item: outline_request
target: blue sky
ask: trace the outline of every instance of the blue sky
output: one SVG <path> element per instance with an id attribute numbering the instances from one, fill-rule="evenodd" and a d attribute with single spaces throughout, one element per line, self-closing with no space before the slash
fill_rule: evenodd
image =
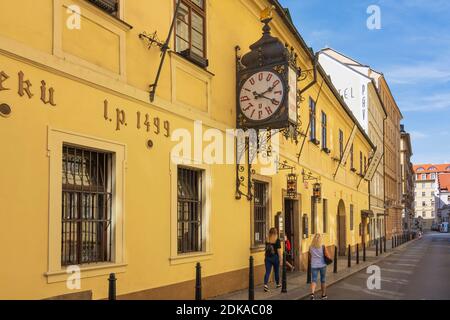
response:
<path id="1" fill-rule="evenodd" d="M 283 5 L 289 8 L 295 24 L 309 46 L 317 51 L 326 46 L 333 48 L 381 72 L 385 75 L 404 117 L 405 129 L 412 134 L 413 151 L 414 155 L 412 161 L 416 163 L 439 163 L 450 162 L 450 0 L 290 0 L 279 0 Z M 381 30 L 369 30 L 365 24 L 369 16 L 366 9 L 371 5 L 378 5 L 381 10 Z"/>

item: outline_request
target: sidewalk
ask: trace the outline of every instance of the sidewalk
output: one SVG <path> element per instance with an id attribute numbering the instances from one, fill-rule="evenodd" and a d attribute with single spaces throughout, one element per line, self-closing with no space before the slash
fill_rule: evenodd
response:
<path id="1" fill-rule="evenodd" d="M 327 285 L 329 286 L 346 278 L 374 264 L 396 252 L 402 250 L 407 246 L 416 240 L 412 240 L 392 250 L 391 240 L 386 243 L 387 251 L 385 254 L 383 246 L 383 253 L 376 256 L 376 252 L 375 246 L 366 249 L 366 262 L 362 262 L 362 250 L 360 250 L 359 260 L 359 264 L 356 264 L 356 253 L 353 253 L 350 269 L 348 266 L 348 260 L 347 256 L 338 256 L 338 272 L 333 274 L 333 264 L 327 267 Z M 300 300 L 310 295 L 310 285 L 306 283 L 306 272 L 297 272 L 293 273 L 287 272 L 287 293 L 281 293 L 281 289 L 275 289 L 274 284 L 270 282 L 269 286 L 271 290 L 267 294 L 263 289 L 263 285 L 255 286 L 255 300 Z M 248 289 L 243 290 L 212 298 L 214 300 L 248 300 Z M 318 289 L 321 289 L 319 284 Z"/>

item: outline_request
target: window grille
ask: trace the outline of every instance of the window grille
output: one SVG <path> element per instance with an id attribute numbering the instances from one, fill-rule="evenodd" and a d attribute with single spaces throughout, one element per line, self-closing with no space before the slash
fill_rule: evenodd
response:
<path id="1" fill-rule="evenodd" d="M 111 225 L 112 219 L 113 180 L 112 176 L 113 168 L 113 154 L 74 146 L 64 145 L 62 157 L 62 226 L 61 246 L 62 246 L 61 262 L 63 266 L 104 262 L 108 262 L 112 260 L 113 229 Z"/>

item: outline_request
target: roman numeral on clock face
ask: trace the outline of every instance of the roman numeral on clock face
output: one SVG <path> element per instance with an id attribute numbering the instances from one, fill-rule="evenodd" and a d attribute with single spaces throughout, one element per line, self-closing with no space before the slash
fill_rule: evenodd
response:
<path id="1" fill-rule="evenodd" d="M 280 107 L 286 91 L 285 88 L 285 83 L 278 73 L 270 71 L 259 71 L 248 77 L 246 81 L 242 84 L 239 95 L 239 107 L 242 113 L 249 119 L 255 121 L 263 121 L 275 115 Z"/>

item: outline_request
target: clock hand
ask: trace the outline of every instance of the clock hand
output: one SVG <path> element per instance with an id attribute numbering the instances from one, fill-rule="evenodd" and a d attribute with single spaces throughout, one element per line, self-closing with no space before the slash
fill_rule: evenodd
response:
<path id="1" fill-rule="evenodd" d="M 260 94 L 257 95 L 260 96 L 260 97 L 269 92 L 272 92 L 275 87 L 275 85 L 271 87 L 270 87 L 264 92 Z"/>
<path id="2" fill-rule="evenodd" d="M 274 105 L 277 100 L 274 98 L 273 99 L 268 97 L 263 94 L 259 94 L 259 97 L 264 98 L 270 100 Z"/>

